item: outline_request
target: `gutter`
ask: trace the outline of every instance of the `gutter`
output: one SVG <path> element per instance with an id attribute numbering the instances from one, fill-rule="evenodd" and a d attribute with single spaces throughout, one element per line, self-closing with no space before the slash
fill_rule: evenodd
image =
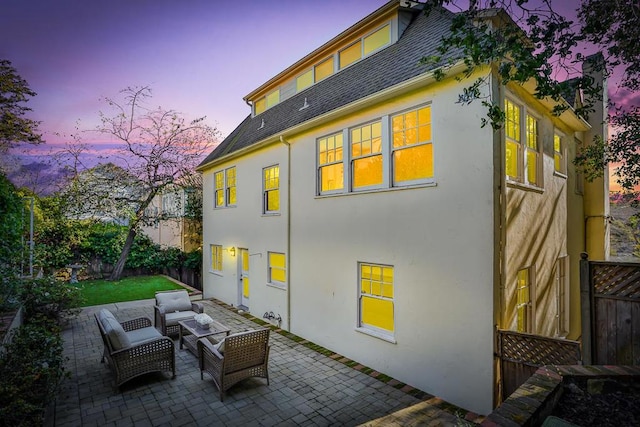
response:
<path id="1" fill-rule="evenodd" d="M 287 312 L 287 330 L 291 332 L 291 264 L 290 260 L 291 254 L 291 197 L 291 144 L 280 134 L 279 141 L 287 146 L 287 235 L 286 252 L 287 298 L 286 306 Z"/>

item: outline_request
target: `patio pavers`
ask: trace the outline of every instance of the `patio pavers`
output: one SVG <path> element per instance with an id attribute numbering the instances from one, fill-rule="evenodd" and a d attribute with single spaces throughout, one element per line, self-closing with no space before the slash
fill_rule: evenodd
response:
<path id="1" fill-rule="evenodd" d="M 93 313 L 103 307 L 109 308 L 120 321 L 143 316 L 153 319 L 153 299 L 86 308 L 64 329 L 65 352 L 71 377 L 65 381 L 57 401 L 54 421 L 56 426 L 195 426 L 199 425 L 244 426 L 248 425 L 265 426 L 277 425 L 292 426 L 359 425 L 403 410 L 405 420 L 407 408 L 420 403 L 424 400 L 392 386 L 306 346 L 307 342 L 297 342 L 272 330 L 269 363 L 270 386 L 264 379 L 254 378 L 243 381 L 228 391 L 224 402 L 220 402 L 217 388 L 209 376 L 201 381 L 197 358 L 186 349 L 180 351 L 176 337 L 176 379 L 171 380 L 169 375 L 160 373 L 144 375 L 125 383 L 118 392 L 114 388 L 114 377 L 105 364 L 100 363 L 103 346 Z M 255 322 L 213 301 L 202 300 L 206 314 L 232 328 L 232 333 L 259 326 Z M 416 414 L 416 425 L 451 425 L 462 420 L 431 406 L 428 415 Z"/>

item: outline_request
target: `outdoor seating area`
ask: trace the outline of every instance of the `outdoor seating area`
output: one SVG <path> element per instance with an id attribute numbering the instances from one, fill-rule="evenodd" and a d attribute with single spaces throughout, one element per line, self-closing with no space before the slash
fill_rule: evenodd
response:
<path id="1" fill-rule="evenodd" d="M 159 328 L 162 334 L 166 336 L 179 334 L 179 321 L 192 319 L 197 313 L 203 313 L 203 308 L 201 304 L 190 300 L 187 290 L 167 291 L 157 292 L 155 296 L 154 314 L 155 326 Z"/>
<path id="2" fill-rule="evenodd" d="M 208 375 L 203 378 L 199 358 L 186 348 L 180 351 L 177 337 L 160 339 L 171 340 L 175 349 L 175 379 L 170 379 L 166 372 L 153 372 L 133 377 L 114 390 L 118 382 L 101 361 L 105 348 L 100 328 L 96 326 L 97 315 L 105 308 L 126 325 L 126 319 L 151 318 L 154 314 L 155 299 L 84 308 L 78 317 L 71 320 L 63 331 L 64 353 L 71 376 L 65 380 L 57 400 L 51 425 L 62 426 L 93 425 L 172 425 L 177 422 L 182 425 L 360 425 L 409 407 L 422 401 L 405 390 L 394 387 L 394 382 L 385 383 L 376 378 L 377 373 L 366 373 L 312 349 L 273 330 L 266 329 L 227 306 L 208 300 L 199 301 L 204 313 L 230 329 L 230 338 L 226 338 L 222 354 L 232 360 L 233 347 L 245 345 L 234 341 L 233 336 L 246 337 L 256 335 L 259 351 L 249 351 L 264 358 L 264 363 L 258 363 L 260 378 L 245 378 L 232 384 L 226 376 L 220 391 Z M 430 419 L 459 420 L 451 414 L 435 408 L 430 408 Z M 239 361 L 230 366 L 244 366 Z M 460 426 L 468 423 L 460 419 Z M 220 339 L 224 334 L 213 337 Z"/>

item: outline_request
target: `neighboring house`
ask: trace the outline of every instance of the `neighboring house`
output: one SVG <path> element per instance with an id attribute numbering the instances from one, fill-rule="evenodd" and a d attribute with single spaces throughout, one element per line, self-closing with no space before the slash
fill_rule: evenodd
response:
<path id="1" fill-rule="evenodd" d="M 175 247 L 184 252 L 189 252 L 199 248 L 201 244 L 201 231 L 199 222 L 189 218 L 187 214 L 190 190 L 182 189 L 166 190 L 161 194 L 155 196 L 145 211 L 145 220 L 140 230 L 155 243 L 165 247 Z"/>
<path id="2" fill-rule="evenodd" d="M 482 95 L 491 95 L 505 107 L 507 123 L 500 132 L 479 125 L 486 113 L 479 101 L 466 106 L 455 102 L 470 80 L 435 80 L 433 69 L 420 64 L 420 58 L 434 54 L 441 36 L 448 31 L 452 14 L 444 10 L 425 17 L 418 4 L 391 1 L 245 96 L 253 111 L 197 168 L 203 175 L 204 294 L 243 308 L 258 317 L 271 312 L 281 320 L 281 327 L 354 360 L 467 409 L 487 414 L 493 406 L 495 328 L 512 329 L 553 336 L 580 337 L 578 268 L 579 254 L 587 249 L 592 259 L 606 258 L 606 182 L 585 184 L 570 162 L 580 144 L 587 144 L 595 133 L 607 135 L 602 126 L 588 124 L 570 110 L 557 117 L 551 115 L 552 104 L 532 97 L 533 87 L 500 86 L 493 74 Z M 462 64 L 449 69 L 450 77 L 463 70 Z"/>

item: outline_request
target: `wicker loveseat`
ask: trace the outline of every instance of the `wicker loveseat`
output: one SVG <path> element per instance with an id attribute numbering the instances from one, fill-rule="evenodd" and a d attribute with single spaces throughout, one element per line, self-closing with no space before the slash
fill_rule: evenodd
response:
<path id="1" fill-rule="evenodd" d="M 203 375 L 205 371 L 211 375 L 220 393 L 220 400 L 224 401 L 225 391 L 241 380 L 252 377 L 261 377 L 266 379 L 269 385 L 268 366 L 268 357 L 270 348 L 268 344 L 270 330 L 265 328 L 256 330 L 229 335 L 217 344 L 212 343 L 207 337 L 199 339 L 197 344 L 201 374 L 201 379 L 204 379 Z"/>
<path id="2" fill-rule="evenodd" d="M 149 318 L 143 317 L 119 323 L 109 310 L 101 309 L 95 316 L 104 345 L 104 351 L 101 363 L 107 360 L 116 377 L 116 387 L 137 376 L 151 372 L 164 371 L 172 371 L 172 378 L 175 378 L 175 346 L 171 339 L 160 334 Z"/>
<path id="3" fill-rule="evenodd" d="M 160 329 L 163 335 L 174 335 L 179 333 L 178 321 L 192 319 L 197 313 L 203 313 L 203 306 L 199 303 L 192 302 L 186 290 L 176 290 L 174 291 L 162 291 L 155 294 L 156 303 L 154 307 L 154 314 L 155 326 Z"/>

